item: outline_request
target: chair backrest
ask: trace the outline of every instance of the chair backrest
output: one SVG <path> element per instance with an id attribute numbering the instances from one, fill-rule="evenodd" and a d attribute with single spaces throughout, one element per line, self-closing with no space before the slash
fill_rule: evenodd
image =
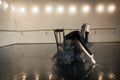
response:
<path id="1" fill-rule="evenodd" d="M 64 39 L 65 34 L 64 29 L 55 29 L 54 32 L 56 43 L 57 48 L 57 52 L 59 52 L 60 48 L 64 43 L 63 44 L 62 39 Z"/>

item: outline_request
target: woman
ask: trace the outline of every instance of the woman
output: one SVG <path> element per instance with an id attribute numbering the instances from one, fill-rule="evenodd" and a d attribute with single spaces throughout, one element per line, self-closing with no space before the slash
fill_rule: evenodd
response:
<path id="1" fill-rule="evenodd" d="M 79 31 L 73 31 L 66 35 L 64 38 L 65 46 L 67 41 L 71 41 L 71 43 L 75 42 L 74 45 L 73 52 L 74 50 L 74 63 L 73 61 L 74 69 L 74 73 L 75 71 L 74 76 L 75 74 L 74 80 L 84 80 L 85 79 L 84 75 L 85 77 L 85 72 L 84 67 L 85 69 L 84 63 L 85 65 L 85 59 L 82 58 L 83 52 L 84 54 L 84 55 L 88 56 L 88 57 L 93 64 L 95 64 L 96 63 L 93 57 L 93 55 L 91 51 L 89 50 L 87 44 L 88 46 L 88 36 L 90 29 L 90 25 L 86 23 L 84 24 L 83 24 L 81 28 L 81 32 Z M 64 49 L 66 49 L 65 47 Z"/>
<path id="2" fill-rule="evenodd" d="M 87 46 L 88 42 L 88 36 L 90 29 L 90 25 L 86 23 L 82 25 L 81 33 L 80 31 L 73 31 L 68 34 L 64 37 L 64 42 L 67 40 L 73 40 L 71 41 L 76 40 L 78 40 L 81 44 L 83 46 L 81 46 L 85 53 L 86 53 L 87 50 L 87 52 L 90 56 L 94 56 L 93 55 L 90 50 L 89 50 Z"/>
<path id="3" fill-rule="evenodd" d="M 54 72 L 63 78 L 65 79 L 63 80 L 82 80 L 82 77 L 84 80 L 84 62 L 81 57 L 81 53 L 85 53 L 90 59 L 92 63 L 93 62 L 94 65 L 95 63 L 95 59 L 94 61 L 93 55 L 90 50 L 89 50 L 87 46 L 88 42 L 88 37 L 90 26 L 90 25 L 86 23 L 84 24 L 83 25 L 80 33 L 80 31 L 73 31 L 68 34 L 64 37 L 64 44 L 63 51 L 60 51 L 58 54 L 57 52 L 55 57 L 54 57 L 56 60 L 55 66 L 57 67 L 58 71 L 52 71 Z"/>

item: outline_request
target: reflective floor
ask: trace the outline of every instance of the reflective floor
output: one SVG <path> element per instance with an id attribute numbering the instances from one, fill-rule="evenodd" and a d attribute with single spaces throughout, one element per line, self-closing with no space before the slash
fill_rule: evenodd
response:
<path id="1" fill-rule="evenodd" d="M 53 64 L 51 60 L 52 56 L 55 54 L 56 50 L 56 45 L 54 44 L 17 44 L 15 45 L 14 45 L 3 47 L 0 48 L 0 80 L 48 80 L 48 78 L 52 64 Z M 97 65 L 91 73 L 89 80 L 120 80 L 120 43 L 104 43 L 98 44 L 99 43 L 95 44 L 91 44 L 90 50 L 91 48 L 91 50 L 94 54 L 97 64 Z"/>

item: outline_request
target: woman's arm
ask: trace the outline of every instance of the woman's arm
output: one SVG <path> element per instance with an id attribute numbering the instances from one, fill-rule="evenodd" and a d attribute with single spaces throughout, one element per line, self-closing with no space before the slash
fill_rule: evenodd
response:
<path id="1" fill-rule="evenodd" d="M 89 54 L 89 53 L 79 41 L 77 41 L 79 45 L 79 46 L 90 59 L 93 64 L 96 64 L 96 62 L 94 58 L 92 57 L 94 56 Z"/>

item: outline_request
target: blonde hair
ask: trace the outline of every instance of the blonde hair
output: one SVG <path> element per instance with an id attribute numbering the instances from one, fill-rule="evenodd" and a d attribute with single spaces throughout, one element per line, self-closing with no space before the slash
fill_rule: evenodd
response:
<path id="1" fill-rule="evenodd" d="M 87 25 L 91 25 L 87 23 L 84 23 L 81 28 L 81 32 L 84 38 L 85 38 L 85 33 Z"/>

